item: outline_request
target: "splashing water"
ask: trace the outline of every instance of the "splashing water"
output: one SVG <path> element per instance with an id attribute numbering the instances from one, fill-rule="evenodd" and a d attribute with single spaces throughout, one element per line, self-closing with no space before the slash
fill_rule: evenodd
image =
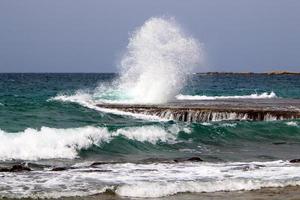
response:
<path id="1" fill-rule="evenodd" d="M 103 100 L 107 103 L 111 102 L 116 103 L 164 103 L 175 97 L 184 85 L 186 75 L 191 72 L 196 65 L 200 65 L 203 61 L 203 51 L 199 42 L 193 38 L 187 36 L 173 18 L 161 18 L 155 17 L 148 20 L 131 35 L 127 49 L 127 51 L 123 57 L 120 64 L 120 70 L 121 74 L 120 78 L 113 83 L 113 86 L 107 87 L 99 86 L 95 93 L 99 100 Z"/>
<path id="2" fill-rule="evenodd" d="M 200 64 L 203 59 L 202 49 L 198 41 L 191 37 L 186 36 L 183 31 L 173 18 L 169 19 L 163 18 L 151 18 L 145 22 L 143 26 L 139 28 L 132 34 L 127 47 L 127 52 L 124 56 L 121 62 L 121 76 L 119 82 L 119 89 L 131 97 L 135 103 L 162 103 L 166 102 L 175 96 L 184 85 L 186 74 L 191 72 L 195 66 Z"/>

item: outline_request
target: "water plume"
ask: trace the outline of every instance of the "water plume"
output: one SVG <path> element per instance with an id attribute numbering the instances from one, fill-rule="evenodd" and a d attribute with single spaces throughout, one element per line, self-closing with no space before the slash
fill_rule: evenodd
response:
<path id="1" fill-rule="evenodd" d="M 127 47 L 127 51 L 120 62 L 121 74 L 118 84 L 119 91 L 122 91 L 128 95 L 133 103 L 164 103 L 175 97 L 183 86 L 184 86 L 186 75 L 191 72 L 195 66 L 200 65 L 203 61 L 203 51 L 199 42 L 195 39 L 185 34 L 181 27 L 176 22 L 173 18 L 167 18 L 153 17 L 146 21 L 141 27 L 136 29 L 131 36 Z"/>

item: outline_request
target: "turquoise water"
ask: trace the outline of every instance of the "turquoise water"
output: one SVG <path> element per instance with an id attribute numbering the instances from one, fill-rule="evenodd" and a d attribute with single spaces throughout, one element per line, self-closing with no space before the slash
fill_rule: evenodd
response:
<path id="1" fill-rule="evenodd" d="M 65 129 L 89 126 L 100 127 L 105 127 L 112 131 L 124 128 L 150 126 L 161 127 L 165 130 L 173 126 L 189 129 L 189 133 L 178 131 L 176 138 L 179 142 L 175 144 L 160 142 L 156 145 L 129 140 L 125 137 L 118 136 L 108 144 L 104 144 L 101 148 L 92 146 L 86 150 L 78 149 L 79 158 L 85 158 L 105 155 L 106 159 L 109 155 L 130 158 L 130 154 L 135 160 L 137 153 L 139 159 L 151 157 L 172 157 L 180 155 L 199 155 L 210 158 L 220 160 L 277 159 L 284 159 L 296 157 L 300 141 L 300 130 L 298 126 L 291 126 L 284 122 L 223 122 L 207 124 L 188 124 L 171 122 L 151 121 L 96 111 L 73 102 L 51 101 L 50 99 L 61 94 L 72 95 L 78 91 L 91 91 L 101 84 L 108 84 L 116 78 L 118 74 L 0 74 L 0 81 L 0 129 L 10 135 L 31 128 L 39 130 L 43 127 Z M 273 91 L 279 98 L 300 98 L 300 76 L 288 75 L 269 76 L 265 75 L 199 75 L 190 75 L 187 85 L 180 93 L 191 95 L 222 96 L 247 95 Z M 263 145 L 266 151 L 255 151 Z M 284 141 L 282 145 L 273 145 Z M 113 149 L 116 146 L 122 146 L 122 148 Z M 98 92 L 98 96 L 104 95 Z M 290 149 L 285 147 L 290 145 Z"/>
<path id="2" fill-rule="evenodd" d="M 300 99 L 300 79 L 299 75 L 268 75 L 262 74 L 244 75 L 236 74 L 204 75 L 198 74 L 200 75 L 194 75 L 188 79 L 188 83 L 186 87 L 183 91 L 183 93 L 191 94 L 215 96 L 245 95 L 257 93 L 269 92 L 271 91 L 275 92 L 277 96 L 284 98 L 293 98 Z"/>
<path id="3" fill-rule="evenodd" d="M 0 74 L 0 159 L 2 164 L 14 162 L 24 162 L 50 166 L 73 165 L 80 163 L 100 161 L 105 162 L 146 163 L 150 160 L 161 163 L 175 159 L 184 159 L 195 156 L 200 157 L 208 163 L 226 163 L 243 162 L 247 163 L 255 161 L 266 162 L 275 162 L 298 158 L 300 147 L 300 120 L 260 122 L 242 121 L 229 121 L 205 123 L 187 123 L 170 121 L 150 120 L 103 112 L 81 103 L 69 101 L 71 97 L 79 93 L 83 102 L 90 100 L 82 97 L 91 95 L 99 99 L 104 94 L 94 89 L 101 85 L 107 85 L 117 78 L 117 74 Z M 188 77 L 187 84 L 180 93 L 187 95 L 226 96 L 239 96 L 274 92 L 278 98 L 300 98 L 300 77 L 295 75 L 209 75 L 195 74 Z M 116 183 L 108 182 L 97 182 L 98 185 L 113 185 Z M 116 98 L 117 94 L 112 92 L 104 98 Z M 9 196 L 15 192 L 7 193 L 0 190 L 1 196 Z M 69 97 L 65 102 L 55 97 Z M 94 184 L 85 177 L 79 180 Z M 17 182 L 20 177 L 16 176 L 13 180 Z M 32 190 L 40 196 L 39 190 Z M 75 191 L 78 186 L 71 185 Z M 116 184 L 123 185 L 122 181 Z"/>

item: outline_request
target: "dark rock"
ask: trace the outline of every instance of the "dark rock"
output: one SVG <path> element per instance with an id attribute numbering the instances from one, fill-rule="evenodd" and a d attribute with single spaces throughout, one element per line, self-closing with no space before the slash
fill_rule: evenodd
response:
<path id="1" fill-rule="evenodd" d="M 187 161 L 187 159 L 185 158 L 177 158 L 172 161 L 176 163 L 183 162 Z"/>
<path id="2" fill-rule="evenodd" d="M 197 157 L 192 157 L 188 159 L 187 160 L 187 161 L 196 162 L 202 162 L 203 160 L 201 158 Z"/>
<path id="3" fill-rule="evenodd" d="M 172 160 L 176 163 L 181 162 L 187 162 L 185 161 L 194 162 L 202 162 L 203 160 L 199 157 L 192 157 L 187 159 L 183 158 L 179 158 Z"/>
<path id="4" fill-rule="evenodd" d="M 16 172 L 27 171 L 31 171 L 31 169 L 30 168 L 23 165 L 17 164 L 18 165 L 13 165 L 12 168 L 9 169 L 10 172 Z"/>
<path id="5" fill-rule="evenodd" d="M 3 167 L 1 169 L 0 167 L 0 172 L 9 172 L 11 170 L 9 168 Z"/>
<path id="6" fill-rule="evenodd" d="M 107 195 L 115 195 L 116 193 L 115 194 L 116 188 L 116 187 L 112 188 L 107 188 L 104 193 Z"/>
<path id="7" fill-rule="evenodd" d="M 55 167 L 50 170 L 52 171 L 64 171 L 68 169 L 67 167 Z"/>
<path id="8" fill-rule="evenodd" d="M 95 161 L 97 162 L 93 162 L 90 166 L 91 167 L 97 167 L 98 165 L 113 164 L 118 164 L 123 163 L 125 162 L 119 161 L 115 162 L 117 161 Z"/>
<path id="9" fill-rule="evenodd" d="M 279 145 L 288 144 L 286 142 L 273 142 L 274 145 Z"/>
<path id="10" fill-rule="evenodd" d="M 30 171 L 32 170 L 28 167 L 22 164 L 15 164 L 11 166 L 0 167 L 0 172 L 17 172 L 26 171 Z"/>
<path id="11" fill-rule="evenodd" d="M 175 121 L 196 122 L 208 122 L 214 119 L 212 116 L 215 112 L 218 115 L 216 119 L 221 120 L 239 120 L 262 121 L 267 120 L 271 117 L 276 120 L 300 118 L 300 111 L 294 108 L 300 108 L 300 100 L 288 100 L 279 98 L 275 100 L 250 100 L 246 102 L 243 100 L 224 100 L 216 102 L 214 101 L 205 102 L 201 101 L 181 101 L 158 105 L 136 104 L 98 104 L 96 105 L 102 108 L 116 109 L 127 112 L 144 114 L 157 116 L 163 118 Z M 236 113 L 236 117 L 233 119 L 228 117 L 230 113 Z"/>
<path id="12" fill-rule="evenodd" d="M 300 159 L 293 159 L 288 162 L 292 163 L 300 163 Z"/>

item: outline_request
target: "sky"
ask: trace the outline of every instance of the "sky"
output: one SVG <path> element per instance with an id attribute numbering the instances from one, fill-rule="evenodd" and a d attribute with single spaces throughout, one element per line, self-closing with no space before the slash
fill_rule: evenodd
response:
<path id="1" fill-rule="evenodd" d="M 204 45 L 206 54 L 206 65 L 199 67 L 195 70 L 199 72 L 207 71 L 262 72 L 276 70 L 284 70 L 300 72 L 300 1 L 295 0 L 183 0 L 36 0 L 0 0 L 0 72 L 117 72 L 119 60 L 124 52 L 131 32 L 151 17 L 167 16 L 174 17 L 179 24 L 191 35 L 196 38 Z"/>

